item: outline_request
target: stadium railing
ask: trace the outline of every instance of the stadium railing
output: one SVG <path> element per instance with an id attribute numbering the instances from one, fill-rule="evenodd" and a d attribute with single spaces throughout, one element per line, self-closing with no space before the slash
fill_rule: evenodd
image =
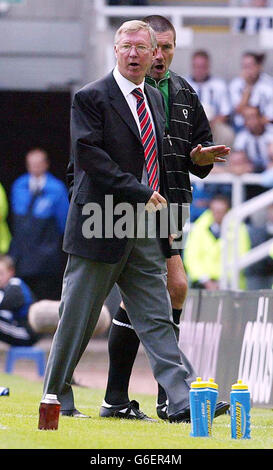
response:
<path id="1" fill-rule="evenodd" d="M 270 239 L 253 248 L 251 248 L 249 252 L 242 256 L 239 253 L 239 226 L 244 220 L 254 214 L 257 214 L 257 211 L 262 210 L 273 203 L 273 188 L 263 193 L 232 208 L 226 215 L 223 220 L 221 228 L 221 237 L 223 241 L 222 254 L 222 271 L 220 283 L 220 289 L 227 289 L 229 288 L 234 290 L 238 289 L 239 283 L 239 275 L 241 270 L 269 256 L 269 251 L 273 244 L 273 238 Z M 230 249 L 230 241 L 228 238 L 229 227 L 232 227 L 234 235 L 231 251 Z"/>
<path id="2" fill-rule="evenodd" d="M 222 185 L 231 184 L 231 203 L 232 207 L 236 207 L 244 202 L 245 196 L 245 185 L 258 185 L 263 186 L 262 181 L 262 176 L 257 173 L 249 173 L 242 175 L 238 176 L 230 173 L 222 173 L 218 174 L 209 174 L 202 182 L 206 184 L 224 184 Z M 191 182 L 200 182 L 200 178 L 193 175 L 190 176 Z"/>
<path id="3" fill-rule="evenodd" d="M 183 22 L 185 18 L 222 18 L 235 19 L 239 17 L 255 17 L 260 18 L 273 16 L 273 8 L 259 8 L 235 6 L 203 6 L 198 5 L 192 6 L 170 5 L 144 5 L 138 6 L 124 5 L 118 6 L 108 5 L 106 0 L 94 0 L 94 4 L 97 16 L 97 20 L 96 24 L 99 31 L 105 31 L 108 26 L 108 20 L 111 18 L 136 18 L 156 14 L 154 13 L 168 17 L 175 27 L 177 31 L 183 27 Z"/>
<path id="4" fill-rule="evenodd" d="M 240 257 L 239 252 L 239 238 L 238 236 L 240 223 L 249 217 L 257 214 L 259 210 L 263 210 L 268 206 L 273 203 L 273 189 L 270 189 L 261 194 L 246 201 L 244 200 L 245 194 L 245 185 L 258 185 L 262 186 L 262 176 L 259 174 L 252 173 L 239 176 L 228 173 L 208 175 L 203 182 L 206 184 L 231 184 L 231 208 L 227 215 L 224 217 L 221 229 L 221 237 L 223 241 L 222 252 L 222 262 L 220 285 L 220 289 L 231 289 L 235 290 L 239 288 L 239 277 L 240 271 L 247 267 L 268 256 L 270 248 L 273 244 L 273 237 L 256 247 L 252 248 L 248 253 Z M 232 226 L 234 236 L 232 246 L 232 250 L 230 250 L 231 244 L 229 227 Z M 191 182 L 200 182 L 200 179 L 191 174 Z"/>
<path id="5" fill-rule="evenodd" d="M 230 184 L 232 197 L 231 204 L 231 209 L 224 218 L 221 229 L 221 237 L 223 241 L 222 254 L 222 264 L 220 284 L 220 289 L 238 289 L 240 271 L 262 259 L 269 255 L 269 251 L 273 243 L 273 238 L 272 238 L 256 247 L 252 248 L 246 255 L 240 257 L 239 252 L 239 238 L 238 236 L 240 223 L 252 215 L 256 215 L 258 210 L 263 210 L 268 206 L 273 203 L 273 188 L 247 201 L 244 201 L 245 189 L 245 185 L 261 185 L 262 178 L 260 174 L 246 174 L 238 176 L 227 173 L 216 175 L 208 175 L 204 181 L 205 184 Z M 229 228 L 231 224 L 234 235 L 231 253 L 230 250 L 231 242 L 228 236 Z M 191 175 L 191 182 L 201 181 L 196 177 Z"/>

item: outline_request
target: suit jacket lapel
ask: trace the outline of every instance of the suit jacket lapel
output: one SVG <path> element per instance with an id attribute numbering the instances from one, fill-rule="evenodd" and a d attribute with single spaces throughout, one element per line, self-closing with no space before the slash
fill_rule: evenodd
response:
<path id="1" fill-rule="evenodd" d="M 111 104 L 115 110 L 120 116 L 122 119 L 128 126 L 141 143 L 142 143 L 138 128 L 134 118 L 130 109 L 121 91 L 114 78 L 112 72 L 109 75 L 109 95 L 111 102 Z M 156 136 L 159 142 L 162 141 L 163 137 L 164 130 L 161 129 L 159 123 L 161 122 L 162 118 L 158 110 L 156 101 L 152 93 L 149 93 L 148 87 L 145 84 L 145 93 L 149 102 L 149 106 L 153 116 L 156 133 Z M 158 156 L 161 157 L 161 154 Z"/>
<path id="2" fill-rule="evenodd" d="M 128 126 L 141 143 L 139 131 L 136 123 L 131 111 L 120 89 L 112 75 L 109 89 L 109 94 L 112 106 L 114 107 L 115 111 L 119 114 L 122 119 Z"/>

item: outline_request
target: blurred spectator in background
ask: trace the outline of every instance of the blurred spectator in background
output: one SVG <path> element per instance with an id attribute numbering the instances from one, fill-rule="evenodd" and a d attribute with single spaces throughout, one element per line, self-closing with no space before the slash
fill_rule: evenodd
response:
<path id="1" fill-rule="evenodd" d="M 266 169 L 267 169 L 269 162 L 269 148 L 270 144 L 273 144 L 273 124 L 266 124 L 258 107 L 250 106 L 246 106 L 243 111 L 243 115 L 245 122 L 245 128 L 239 132 L 236 136 L 233 147 L 234 151 L 244 151 L 253 166 L 253 171 L 256 173 L 260 173 Z"/>
<path id="2" fill-rule="evenodd" d="M 210 123 L 214 141 L 215 143 L 226 142 L 228 146 L 232 147 L 233 145 L 235 134 L 229 122 L 231 111 L 231 104 L 227 84 L 222 78 L 211 75 L 211 60 L 207 51 L 203 50 L 198 50 L 193 53 L 191 63 L 191 76 L 186 79 L 195 90 L 203 106 Z M 201 181 L 192 184 L 193 190 L 193 199 L 190 214 L 192 223 L 209 207 L 210 201 L 214 195 L 220 192 L 225 195 L 229 195 L 231 191 L 229 186 L 225 187 L 221 187 L 217 184 L 209 184 Z M 214 167 L 220 166 L 215 163 Z"/>
<path id="3" fill-rule="evenodd" d="M 267 74 L 263 72 L 263 67 L 265 55 L 252 52 L 245 52 L 242 57 L 241 62 L 241 72 L 240 76 L 234 78 L 230 83 L 229 88 L 233 114 L 232 119 L 233 125 L 236 133 L 244 127 L 244 121 L 243 112 L 246 106 L 254 106 L 259 108 L 265 122 L 273 122 L 273 78 Z"/>
<path id="4" fill-rule="evenodd" d="M 27 173 L 19 177 L 12 186 L 11 195 L 12 229 L 13 237 L 10 250 L 10 254 L 16 262 L 16 272 L 31 288 L 38 299 L 59 299 L 61 294 L 62 273 L 64 262 L 61 246 L 68 209 L 68 196 L 66 186 L 49 172 L 49 161 L 47 152 L 42 149 L 37 148 L 27 152 L 26 161 Z"/>
<path id="5" fill-rule="evenodd" d="M 246 106 L 243 112 L 243 114 L 245 121 L 245 129 L 240 131 L 236 136 L 233 147 L 234 151 L 241 151 L 245 152 L 246 156 L 253 168 L 251 172 L 258 173 L 264 172 L 268 167 L 270 160 L 269 152 L 270 144 L 273 144 L 273 124 L 266 124 L 258 108 L 256 107 Z M 253 197 L 265 191 L 264 187 L 261 185 L 246 185 L 246 199 Z"/>
<path id="6" fill-rule="evenodd" d="M 221 233 L 221 224 L 230 207 L 229 199 L 223 195 L 215 195 L 210 202 L 209 209 L 204 212 L 195 222 L 188 236 L 184 250 L 184 264 L 193 288 L 201 288 L 211 290 L 219 289 L 219 282 L 221 275 L 221 257 L 222 241 L 220 237 Z M 248 232 L 245 224 L 241 224 L 239 230 L 239 253 L 243 254 L 250 250 L 250 241 Z M 240 288 L 243 289 L 246 287 L 245 277 L 242 273 L 240 276 Z M 231 244 L 234 238 L 231 232 L 230 236 Z M 232 232 L 232 226 L 229 231 Z"/>
<path id="7" fill-rule="evenodd" d="M 271 29 L 273 26 L 273 21 L 272 17 L 265 16 L 267 17 L 242 17 L 237 19 L 234 23 L 234 30 L 238 32 L 242 32 L 248 34 L 256 34 L 262 30 L 267 29 Z M 248 7 L 259 8 L 266 8 L 272 6 L 270 0 L 250 0 L 244 5 Z"/>
<path id="8" fill-rule="evenodd" d="M 246 277 L 247 287 L 248 290 L 259 289 L 271 289 L 273 282 L 273 259 L 269 255 L 258 262 L 245 268 L 244 272 Z M 273 237 L 273 203 L 265 210 L 265 220 L 258 224 L 250 221 L 248 222 L 247 226 L 250 238 L 251 246 L 253 248 L 268 240 Z"/>
<path id="9" fill-rule="evenodd" d="M 34 302 L 34 298 L 33 294 L 27 285 L 20 279 L 15 276 L 15 268 L 12 258 L 6 255 L 0 255 L 0 341 L 13 345 L 20 346 L 29 346 L 37 342 L 40 336 L 35 333 L 30 326 L 28 320 L 28 312 L 30 305 Z"/>
<path id="10" fill-rule="evenodd" d="M 2 254 L 7 253 L 9 248 L 10 244 L 11 237 L 8 225 L 6 219 L 7 219 L 8 211 L 8 201 L 5 190 L 1 183 L 0 184 L 0 254 Z"/>
<path id="11" fill-rule="evenodd" d="M 215 194 L 214 188 L 215 190 L 214 184 L 208 184 L 200 181 L 192 183 L 192 191 L 193 199 L 190 208 L 190 221 L 193 222 L 208 208 L 211 200 Z"/>
<path id="12" fill-rule="evenodd" d="M 261 183 L 264 187 L 269 188 L 273 188 L 273 143 L 270 143 L 268 147 L 268 157 L 269 161 L 267 167 L 267 168 L 261 175 Z"/>
<path id="13" fill-rule="evenodd" d="M 232 128 L 229 124 L 229 117 L 231 113 L 231 105 L 226 82 L 221 78 L 213 76 L 211 72 L 211 60 L 209 54 L 203 50 L 193 52 L 191 64 L 191 76 L 187 78 L 188 81 L 196 92 L 203 106 L 210 123 L 215 144 L 225 142 L 227 146 L 232 146 L 234 138 L 234 132 Z"/>
<path id="14" fill-rule="evenodd" d="M 230 153 L 228 161 L 222 167 L 219 165 L 214 165 L 212 172 L 212 174 L 231 173 L 237 176 L 243 175 L 247 173 L 253 173 L 254 167 L 250 160 L 247 157 L 245 151 L 236 151 L 234 150 Z"/>
<path id="15" fill-rule="evenodd" d="M 214 165 L 212 172 L 212 174 L 230 173 L 236 176 L 241 176 L 249 173 L 253 173 L 254 169 L 254 165 L 248 158 L 244 150 L 236 151 L 235 150 L 230 153 L 229 158 L 226 164 L 222 167 L 219 165 Z M 211 184 L 212 188 L 211 189 L 215 188 L 222 189 L 221 193 L 227 196 L 231 199 L 232 197 L 232 185 L 228 183 L 218 184 L 217 185 Z M 257 193 L 257 189 L 254 188 L 253 184 L 249 185 L 245 184 L 243 187 L 244 194 L 243 197 L 244 200 L 248 199 L 254 195 L 256 190 Z M 258 193 L 262 191 L 261 187 L 258 188 Z"/>
<path id="16" fill-rule="evenodd" d="M 238 150 L 240 151 L 235 151 L 231 152 L 228 164 L 223 171 L 231 173 L 237 176 L 240 176 L 248 173 L 252 173 L 254 169 L 254 165 L 253 164 L 248 158 L 244 150 Z"/>

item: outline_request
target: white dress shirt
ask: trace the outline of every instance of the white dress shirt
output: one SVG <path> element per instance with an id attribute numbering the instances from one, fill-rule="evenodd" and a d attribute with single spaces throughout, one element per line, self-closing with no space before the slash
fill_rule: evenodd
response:
<path id="1" fill-rule="evenodd" d="M 143 80 L 142 84 L 137 85 L 125 78 L 119 71 L 117 65 L 113 71 L 113 75 L 118 85 L 128 104 L 130 108 L 138 127 L 141 136 L 141 132 L 139 120 L 137 112 L 137 99 L 132 93 L 133 89 L 139 88 L 142 90 L 144 97 L 145 104 L 151 120 L 155 134 L 155 131 L 153 119 L 146 96 L 144 91 L 144 87 L 145 81 Z"/>
<path id="2" fill-rule="evenodd" d="M 31 192 L 41 191 L 44 187 L 46 183 L 46 175 L 41 175 L 40 177 L 36 177 L 32 175 L 30 175 L 29 182 L 29 188 Z"/>
<path id="3" fill-rule="evenodd" d="M 137 112 L 137 99 L 132 93 L 133 89 L 139 88 L 142 90 L 144 97 L 145 105 L 150 117 L 154 132 L 155 138 L 156 140 L 156 136 L 155 129 L 153 119 L 146 96 L 144 91 L 144 87 L 145 81 L 137 85 L 125 78 L 119 71 L 117 65 L 113 71 L 113 75 L 120 89 L 126 100 L 135 120 L 139 130 L 141 136 L 141 131 L 139 119 Z M 148 176 L 145 164 L 143 168 L 142 181 L 141 179 L 142 184 L 148 185 Z"/>
<path id="4" fill-rule="evenodd" d="M 209 120 L 210 120 L 217 116 L 227 116 L 231 114 L 231 104 L 227 86 L 226 82 L 222 79 L 218 77 L 210 76 L 203 82 L 196 82 L 192 77 L 188 77 L 187 80 L 197 93 L 198 97 L 204 108 Z"/>

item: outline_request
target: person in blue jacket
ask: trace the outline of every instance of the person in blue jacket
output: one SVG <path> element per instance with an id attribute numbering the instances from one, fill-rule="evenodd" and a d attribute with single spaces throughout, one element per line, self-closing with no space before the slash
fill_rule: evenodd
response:
<path id="1" fill-rule="evenodd" d="M 30 305 L 35 301 L 33 293 L 27 285 L 19 278 L 15 276 L 15 268 L 14 263 L 11 257 L 7 255 L 0 255 L 0 341 L 16 346 L 30 346 L 37 342 L 41 336 L 36 334 L 29 325 L 28 318 L 28 313 Z"/>
<path id="2" fill-rule="evenodd" d="M 49 172 L 49 161 L 47 152 L 39 148 L 35 148 L 28 152 L 26 156 L 27 173 L 20 176 L 13 184 L 11 190 L 11 212 L 12 220 L 11 227 L 13 237 L 9 253 L 15 261 L 17 274 L 31 287 L 38 300 L 45 298 L 57 300 L 61 294 L 61 284 L 63 264 L 62 241 L 68 209 L 68 194 L 65 184 Z"/>

